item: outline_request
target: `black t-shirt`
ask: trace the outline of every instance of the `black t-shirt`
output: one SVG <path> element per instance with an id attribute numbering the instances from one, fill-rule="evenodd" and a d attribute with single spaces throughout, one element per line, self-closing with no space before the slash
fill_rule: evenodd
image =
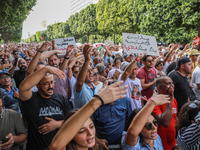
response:
<path id="1" fill-rule="evenodd" d="M 14 72 L 13 77 L 15 81 L 17 89 L 18 88 L 19 88 L 20 83 L 25 79 L 26 71 L 23 71 L 17 70 L 15 71 Z"/>
<path id="2" fill-rule="evenodd" d="M 190 88 L 189 83 L 186 76 L 184 77 L 179 73 L 176 71 L 174 71 L 170 73 L 169 76 L 172 80 L 174 84 L 175 87 L 174 92 L 174 96 L 178 104 L 178 111 L 180 111 L 181 107 L 186 103 L 188 102 L 188 98 L 190 93 Z"/>
<path id="3" fill-rule="evenodd" d="M 39 133 L 39 128 L 40 126 L 49 122 L 44 118 L 47 117 L 52 118 L 57 121 L 62 120 L 64 120 L 65 115 L 71 110 L 69 103 L 67 99 L 61 95 L 56 94 L 54 93 L 51 97 L 51 98 L 42 98 L 38 92 L 33 93 L 32 97 L 28 100 L 26 101 L 22 101 L 22 103 L 25 109 L 26 114 L 26 118 L 28 125 L 28 133 L 27 150 L 37 150 L 35 149 L 42 150 L 48 148 L 50 145 L 53 138 L 56 134 L 58 130 L 58 129 L 55 130 L 49 133 L 44 135 Z"/>

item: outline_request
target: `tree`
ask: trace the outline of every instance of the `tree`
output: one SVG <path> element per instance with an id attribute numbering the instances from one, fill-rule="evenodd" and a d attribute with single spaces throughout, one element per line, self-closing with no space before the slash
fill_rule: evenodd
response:
<path id="1" fill-rule="evenodd" d="M 68 20 L 68 25 L 69 23 L 70 30 L 73 36 L 76 38 L 80 37 L 79 33 L 78 33 L 77 29 L 79 26 L 80 21 L 79 23 L 78 18 L 79 13 L 75 13 L 75 14 L 70 16 Z"/>
<path id="2" fill-rule="evenodd" d="M 78 15 L 78 22 L 79 20 L 77 31 L 79 34 L 80 35 L 87 35 L 87 44 L 89 41 L 89 36 L 92 32 L 93 33 L 97 32 L 97 28 L 96 15 L 96 6 L 95 4 L 91 4 L 86 7 L 87 8 L 82 9 Z"/>

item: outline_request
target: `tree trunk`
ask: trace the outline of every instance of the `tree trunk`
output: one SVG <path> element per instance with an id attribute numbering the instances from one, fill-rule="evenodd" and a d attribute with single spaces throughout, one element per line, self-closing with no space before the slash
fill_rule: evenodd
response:
<path id="1" fill-rule="evenodd" d="M 87 34 L 87 43 L 89 43 L 89 34 Z"/>
<path id="2" fill-rule="evenodd" d="M 196 28 L 198 29 L 198 37 L 200 37 L 200 27 Z"/>
<path id="3" fill-rule="evenodd" d="M 104 36 L 104 42 L 108 37 L 110 36 Z"/>

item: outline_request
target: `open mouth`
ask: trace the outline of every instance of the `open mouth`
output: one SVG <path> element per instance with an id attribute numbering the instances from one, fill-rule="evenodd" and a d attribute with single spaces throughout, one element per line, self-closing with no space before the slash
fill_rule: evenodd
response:
<path id="1" fill-rule="evenodd" d="M 94 142 L 94 137 L 88 140 L 86 141 L 90 144 L 92 144 Z"/>

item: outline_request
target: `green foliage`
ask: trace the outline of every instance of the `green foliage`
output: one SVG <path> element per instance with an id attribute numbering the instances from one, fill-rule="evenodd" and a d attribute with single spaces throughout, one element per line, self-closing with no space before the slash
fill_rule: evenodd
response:
<path id="1" fill-rule="evenodd" d="M 36 34 L 36 41 L 38 42 L 42 42 L 42 37 L 41 39 L 40 31 L 37 31 Z"/>

